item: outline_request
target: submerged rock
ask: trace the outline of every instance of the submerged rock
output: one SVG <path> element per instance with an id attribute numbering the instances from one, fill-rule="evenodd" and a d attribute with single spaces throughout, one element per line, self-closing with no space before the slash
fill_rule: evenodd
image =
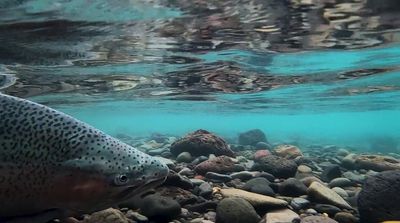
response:
<path id="1" fill-rule="evenodd" d="M 299 196 L 307 194 L 307 187 L 300 181 L 294 178 L 291 178 L 287 179 L 283 182 L 279 184 L 279 192 L 281 195 L 288 196 L 293 196 L 291 197 Z"/>
<path id="2" fill-rule="evenodd" d="M 308 194 L 312 200 L 319 202 L 323 202 L 337 206 L 342 208 L 346 208 L 351 209 L 351 206 L 339 195 L 336 192 L 329 188 L 317 182 L 313 182 L 309 187 L 308 190 Z"/>
<path id="3" fill-rule="evenodd" d="M 324 181 L 329 182 L 333 179 L 340 177 L 341 177 L 342 173 L 339 165 L 330 165 L 326 167 L 325 167 L 321 175 L 321 177 Z"/>
<path id="4" fill-rule="evenodd" d="M 265 135 L 261 130 L 257 129 L 253 129 L 246 132 L 240 133 L 239 136 L 238 140 L 239 144 L 244 145 L 250 145 L 255 146 L 260 142 L 267 142 L 266 136 Z"/>
<path id="5" fill-rule="evenodd" d="M 297 165 L 295 161 L 283 158 L 276 156 L 272 155 L 270 156 L 264 157 L 256 162 L 254 166 L 253 165 L 253 170 L 264 171 L 272 174 L 276 177 L 281 178 L 286 178 L 293 177 L 296 173 L 297 169 Z"/>
<path id="6" fill-rule="evenodd" d="M 400 170 L 400 162 L 399 160 L 392 157 L 387 156 L 373 155 L 360 155 L 355 158 L 355 164 L 358 168 L 362 169 L 366 169 L 370 170 L 379 171 L 392 170 L 396 169 Z"/>
<path id="7" fill-rule="evenodd" d="M 262 208 L 283 207 L 288 205 L 288 203 L 284 200 L 275 198 L 268 196 L 258 194 L 238 189 L 230 188 L 228 189 L 218 189 L 217 193 L 220 193 L 223 197 L 227 198 L 232 197 L 237 197 L 242 198 L 246 200 L 252 205 L 256 208 Z"/>
<path id="8" fill-rule="evenodd" d="M 264 222 L 267 223 L 281 223 L 286 222 L 290 223 L 300 219 L 299 215 L 291 210 L 289 209 L 281 209 L 279 210 L 269 211 L 265 216 Z"/>
<path id="9" fill-rule="evenodd" d="M 274 153 L 278 156 L 289 159 L 293 159 L 300 156 L 304 156 L 303 155 L 300 149 L 297 147 L 293 145 L 279 145 L 274 149 Z"/>
<path id="10" fill-rule="evenodd" d="M 399 194 L 400 188 L 400 170 L 394 170 L 392 171 L 385 171 L 373 176 L 367 178 L 363 186 L 358 198 L 358 207 L 360 215 L 360 221 L 364 223 L 373 223 L 392 220 L 400 220 L 400 198 Z"/>
<path id="11" fill-rule="evenodd" d="M 338 223 L 338 222 L 328 217 L 324 216 L 309 216 L 304 218 L 303 218 L 300 223 Z"/>
<path id="12" fill-rule="evenodd" d="M 337 213 L 341 211 L 341 209 L 333 205 L 325 204 L 317 204 L 314 206 L 315 210 L 316 210 L 320 213 L 325 213 L 329 215 L 329 216 L 333 216 Z"/>
<path id="13" fill-rule="evenodd" d="M 252 179 L 248 181 L 247 181 L 243 187 L 244 190 L 255 193 L 270 196 L 275 196 L 275 194 L 273 190 L 269 185 L 270 183 L 267 179 L 260 177 Z"/>
<path id="14" fill-rule="evenodd" d="M 189 152 L 193 156 L 199 156 L 203 155 L 207 156 L 210 154 L 214 154 L 218 156 L 224 155 L 228 156 L 233 157 L 235 156 L 234 152 L 230 149 L 227 143 L 221 138 L 205 130 L 197 130 L 196 132 L 190 133 L 184 137 L 176 141 L 171 145 L 170 150 L 173 155 L 177 156 L 183 152 Z"/>
<path id="15" fill-rule="evenodd" d="M 92 214 L 85 217 L 81 222 L 82 223 L 96 223 L 100 222 L 105 223 L 131 223 L 132 221 L 127 218 L 120 210 L 112 208 L 108 208 L 108 209 L 103 210 Z"/>
<path id="16" fill-rule="evenodd" d="M 290 206 L 294 208 L 296 210 L 305 209 L 310 203 L 310 201 L 304 198 L 298 197 L 293 199 L 292 199 L 290 203 Z"/>
<path id="17" fill-rule="evenodd" d="M 191 162 L 193 158 L 192 157 L 190 153 L 188 152 L 183 152 L 179 154 L 176 159 L 177 162 L 182 162 L 187 163 Z"/>
<path id="18" fill-rule="evenodd" d="M 153 219 L 161 221 L 167 221 L 173 219 L 178 216 L 181 212 L 181 207 L 178 202 L 169 197 L 166 197 L 155 194 L 153 194 L 145 197 L 141 203 L 141 205 L 140 209 L 142 214 L 151 219 Z"/>
<path id="19" fill-rule="evenodd" d="M 243 171 L 244 167 L 237 164 L 229 157 L 225 156 L 218 156 L 220 157 L 215 157 L 200 163 L 196 166 L 194 170 L 198 173 L 203 175 L 207 173 L 208 172 L 222 173 L 223 174 L 232 172 Z"/>
<path id="20" fill-rule="evenodd" d="M 359 222 L 359 219 L 350 213 L 346 212 L 338 212 L 334 217 L 334 219 L 340 223 L 355 223 Z"/>
<path id="21" fill-rule="evenodd" d="M 260 217 L 250 203 L 244 199 L 235 197 L 231 198 L 225 198 L 219 202 L 216 211 L 217 215 L 216 222 L 219 223 L 258 223 L 261 219 Z"/>
<path id="22" fill-rule="evenodd" d="M 266 157 L 272 154 L 268 151 L 270 150 L 257 150 L 254 154 L 254 160 L 259 160 L 264 157 Z"/>

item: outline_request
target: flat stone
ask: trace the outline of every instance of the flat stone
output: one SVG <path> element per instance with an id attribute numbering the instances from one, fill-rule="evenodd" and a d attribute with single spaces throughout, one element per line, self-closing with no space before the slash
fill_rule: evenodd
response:
<path id="1" fill-rule="evenodd" d="M 350 213 L 344 212 L 339 212 L 335 215 L 334 219 L 340 223 L 355 223 L 359 222 L 359 219 Z"/>
<path id="2" fill-rule="evenodd" d="M 254 178 L 246 182 L 242 189 L 247 190 L 245 191 L 253 192 L 259 194 L 270 196 L 275 196 L 275 194 L 273 190 L 269 185 L 270 185 L 270 183 L 267 179 L 260 177 L 256 178 Z"/>
<path id="3" fill-rule="evenodd" d="M 317 182 L 313 182 L 309 187 L 307 191 L 308 191 L 308 194 L 312 200 L 324 202 L 340 207 L 345 208 L 352 209 L 352 207 L 339 195 L 336 192 L 329 188 Z"/>
<path id="4" fill-rule="evenodd" d="M 329 187 L 333 188 L 334 187 L 345 187 L 352 186 L 355 184 L 350 180 L 349 179 L 342 177 L 338 177 L 340 178 L 336 178 L 330 181 L 332 182 L 329 183 Z"/>
<path id="5" fill-rule="evenodd" d="M 339 187 L 335 187 L 331 189 L 334 191 L 338 194 L 343 198 L 348 198 L 349 196 L 347 192 L 343 189 Z"/>
<path id="6" fill-rule="evenodd" d="M 293 199 L 292 199 L 290 203 L 290 206 L 294 208 L 296 210 L 298 210 L 306 208 L 310 203 L 310 201 L 304 198 L 298 197 Z"/>
<path id="7" fill-rule="evenodd" d="M 211 172 L 206 172 L 208 173 L 204 176 L 214 182 L 227 182 L 233 179 L 228 175 L 222 174 Z"/>
<path id="8" fill-rule="evenodd" d="M 282 223 L 286 222 L 290 223 L 297 219 L 300 219 L 299 215 L 291 210 L 289 209 L 283 209 L 279 210 L 269 211 L 265 216 L 265 222 L 268 223 Z"/>
<path id="9" fill-rule="evenodd" d="M 242 198 L 246 200 L 255 207 L 283 207 L 288 205 L 288 202 L 284 200 L 275 198 L 274 197 L 262 195 L 250 192 L 243 190 L 231 188 L 227 188 L 229 189 L 217 189 L 219 193 L 221 193 L 223 197 L 237 197 Z"/>
<path id="10" fill-rule="evenodd" d="M 329 216 L 333 216 L 337 213 L 341 211 L 341 209 L 333 205 L 323 204 L 317 204 L 313 207 L 320 213 L 325 213 L 329 215 Z"/>
<path id="11" fill-rule="evenodd" d="M 232 179 L 239 179 L 243 181 L 249 180 L 250 179 L 254 177 L 257 172 L 245 171 L 239 171 L 241 172 L 237 172 L 230 174 L 230 175 Z"/>
<path id="12" fill-rule="evenodd" d="M 322 216 L 309 216 L 304 218 L 303 218 L 300 223 L 338 223 L 338 222 L 328 217 Z"/>
<path id="13" fill-rule="evenodd" d="M 298 172 L 301 173 L 311 173 L 312 171 L 313 170 L 309 167 L 305 165 L 299 165 L 297 169 Z"/>
<path id="14" fill-rule="evenodd" d="M 371 155 L 360 155 L 355 158 L 355 163 L 358 168 L 370 170 L 379 171 L 377 172 L 388 170 L 399 170 L 400 168 L 400 160 L 394 158 L 389 156 Z"/>
<path id="15" fill-rule="evenodd" d="M 353 173 L 353 172 L 348 171 L 344 173 L 343 172 L 343 177 L 344 177 L 354 182 L 359 183 L 363 183 L 365 179 L 365 176 L 360 174 Z"/>
<path id="16" fill-rule="evenodd" d="M 205 182 L 204 180 L 200 179 L 190 179 L 190 181 L 194 184 L 192 185 L 198 186 Z"/>

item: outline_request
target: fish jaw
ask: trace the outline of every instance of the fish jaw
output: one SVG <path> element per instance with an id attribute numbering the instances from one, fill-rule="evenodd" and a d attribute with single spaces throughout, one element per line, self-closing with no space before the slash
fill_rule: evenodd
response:
<path id="1" fill-rule="evenodd" d="M 143 171 L 142 176 L 138 179 L 136 184 L 133 184 L 125 188 L 120 192 L 115 195 L 116 199 L 121 201 L 120 203 L 130 199 L 134 196 L 144 192 L 150 189 L 158 186 L 162 184 L 166 179 L 169 173 L 169 169 L 168 166 L 155 157 L 153 157 L 146 155 L 149 160 L 144 162 L 143 167 Z"/>

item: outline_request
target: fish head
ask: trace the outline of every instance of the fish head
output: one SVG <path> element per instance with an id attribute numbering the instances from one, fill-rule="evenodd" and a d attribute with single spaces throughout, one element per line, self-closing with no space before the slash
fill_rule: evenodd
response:
<path id="1" fill-rule="evenodd" d="M 65 161 L 61 166 L 60 175 L 53 180 L 49 196 L 52 200 L 53 204 L 61 208 L 72 210 L 82 213 L 91 211 L 95 211 L 117 205 L 127 200 L 132 197 L 141 193 L 164 182 L 169 172 L 167 165 L 155 157 L 150 156 L 130 146 L 116 140 L 110 143 L 110 148 L 106 149 L 102 146 L 94 147 L 96 149 L 91 149 L 82 156 Z"/>

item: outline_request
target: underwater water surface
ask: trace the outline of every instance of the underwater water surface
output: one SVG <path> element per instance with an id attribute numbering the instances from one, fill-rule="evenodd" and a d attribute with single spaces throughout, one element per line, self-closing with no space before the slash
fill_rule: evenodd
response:
<path id="1" fill-rule="evenodd" d="M 53 1 L 7 1 L 0 2 L 0 90 L 5 93 L 31 99 L 63 111 L 112 135 L 124 134 L 138 136 L 159 133 L 179 136 L 200 128 L 215 132 L 229 139 L 241 132 L 256 128 L 263 129 L 270 141 L 343 145 L 362 150 L 378 150 L 376 141 L 392 141 L 393 151 L 399 149 L 400 121 L 400 8 L 396 1 L 297 1 L 259 1 L 255 0 L 215 1 L 144 1 L 138 0 L 96 1 L 61 0 Z"/>

